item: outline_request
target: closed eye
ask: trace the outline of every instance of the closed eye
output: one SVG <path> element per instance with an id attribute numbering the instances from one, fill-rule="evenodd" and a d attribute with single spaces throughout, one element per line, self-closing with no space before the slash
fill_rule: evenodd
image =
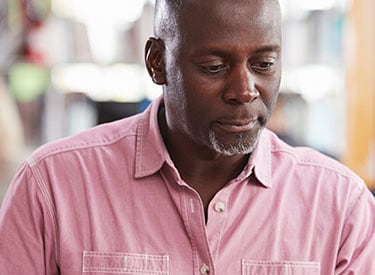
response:
<path id="1" fill-rule="evenodd" d="M 205 72 L 211 74 L 216 74 L 222 72 L 226 69 L 226 65 L 224 64 L 217 64 L 219 65 L 202 66 L 202 67 L 204 71 Z"/>
<path id="2" fill-rule="evenodd" d="M 254 70 L 258 72 L 268 72 L 272 71 L 274 66 L 274 62 L 259 62 L 257 63 L 251 64 L 250 67 Z"/>

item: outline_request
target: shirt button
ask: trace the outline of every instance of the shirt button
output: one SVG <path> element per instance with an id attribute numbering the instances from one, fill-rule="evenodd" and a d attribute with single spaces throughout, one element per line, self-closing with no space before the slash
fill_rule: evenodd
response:
<path id="1" fill-rule="evenodd" d="M 206 275 L 210 273 L 210 271 L 209 267 L 205 264 L 203 264 L 200 268 L 200 274 L 205 275 Z"/>
<path id="2" fill-rule="evenodd" d="M 214 206 L 215 211 L 220 213 L 225 211 L 225 204 L 222 202 L 217 202 Z"/>

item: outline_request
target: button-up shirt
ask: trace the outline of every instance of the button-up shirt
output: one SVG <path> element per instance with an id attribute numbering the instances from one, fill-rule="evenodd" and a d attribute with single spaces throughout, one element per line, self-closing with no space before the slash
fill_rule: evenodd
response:
<path id="1" fill-rule="evenodd" d="M 158 99 L 144 113 L 112 123 L 103 125 L 74 136 L 45 145 L 32 154 L 19 169 L 10 186 L 0 211 L 0 274 L 64 274 L 68 275 L 83 274 L 226 274 L 375 274 L 375 201 L 362 180 L 341 164 L 307 148 L 293 148 L 282 142 L 270 131 L 264 129 L 256 148 L 242 172 L 219 191 L 209 204 L 207 223 L 201 199 L 197 192 L 182 180 L 170 157 L 161 136 L 156 115 L 162 99 Z"/>

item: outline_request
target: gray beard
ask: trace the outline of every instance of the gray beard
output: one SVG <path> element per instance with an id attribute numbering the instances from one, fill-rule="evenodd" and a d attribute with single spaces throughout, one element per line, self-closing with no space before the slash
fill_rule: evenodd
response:
<path id="1" fill-rule="evenodd" d="M 174 116 L 178 118 L 178 124 L 181 130 L 187 134 L 191 139 L 196 141 L 196 142 L 206 146 L 216 152 L 221 154 L 225 156 L 231 156 L 239 154 L 251 154 L 257 145 L 257 141 L 260 135 L 261 131 L 260 130 L 255 138 L 251 138 L 245 133 L 238 133 L 235 141 L 229 144 L 222 141 L 212 129 L 209 132 L 208 136 L 204 137 L 193 133 L 189 127 L 187 122 L 185 119 L 185 113 L 186 108 L 185 101 L 181 100 L 182 96 L 178 91 L 180 90 L 175 88 L 176 93 L 168 95 L 173 98 L 172 101 L 176 102 L 175 108 L 178 112 Z"/>
<path id="2" fill-rule="evenodd" d="M 256 138 L 249 139 L 249 137 L 244 133 L 240 133 L 237 135 L 237 139 L 235 143 L 229 144 L 225 144 L 219 140 L 217 136 L 214 131 L 211 130 L 209 134 L 208 141 L 209 139 L 209 147 L 211 148 L 217 152 L 222 154 L 226 156 L 232 156 L 238 154 L 248 154 L 252 153 L 256 146 L 261 131 L 259 131 L 257 136 L 256 137 Z"/>

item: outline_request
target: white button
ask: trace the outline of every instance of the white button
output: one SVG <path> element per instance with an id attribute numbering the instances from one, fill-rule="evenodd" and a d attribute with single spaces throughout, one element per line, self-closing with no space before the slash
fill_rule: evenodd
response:
<path id="1" fill-rule="evenodd" d="M 202 275 L 206 275 L 210 273 L 210 271 L 209 267 L 205 264 L 203 264 L 200 268 L 200 272 Z"/>
<path id="2" fill-rule="evenodd" d="M 217 202 L 214 206 L 215 211 L 220 213 L 225 211 L 225 204 L 222 202 Z"/>

